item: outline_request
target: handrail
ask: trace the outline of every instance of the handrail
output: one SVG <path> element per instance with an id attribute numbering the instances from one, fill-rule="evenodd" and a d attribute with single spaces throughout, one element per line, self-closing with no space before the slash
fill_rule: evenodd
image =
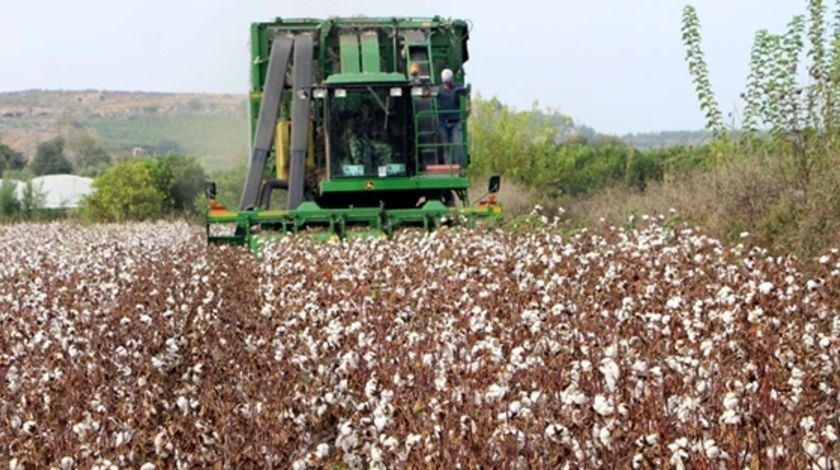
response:
<path id="1" fill-rule="evenodd" d="M 455 149 L 461 148 L 462 161 L 460 163 L 463 168 L 467 159 L 467 136 L 466 132 L 467 116 L 460 112 L 461 132 L 461 142 L 440 142 L 440 119 L 442 115 L 449 114 L 455 114 L 451 110 L 440 111 L 435 104 L 435 109 L 418 111 L 414 114 L 415 144 L 415 156 L 417 164 L 417 168 L 421 168 L 420 161 L 422 150 L 427 149 L 444 149 L 444 163 L 448 165 L 453 164 Z M 433 119 L 434 125 L 434 134 L 432 143 L 422 143 L 420 137 L 421 136 L 419 123 L 422 118 L 429 118 Z"/>

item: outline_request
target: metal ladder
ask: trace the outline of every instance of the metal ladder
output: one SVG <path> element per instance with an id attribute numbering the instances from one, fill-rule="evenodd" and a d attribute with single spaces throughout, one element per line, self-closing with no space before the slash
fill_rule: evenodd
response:
<path id="1" fill-rule="evenodd" d="M 434 96 L 412 96 L 415 137 L 415 147 L 419 165 L 418 171 L 424 170 L 427 166 L 437 164 L 439 159 L 438 152 L 438 136 L 437 101 Z M 434 72 L 433 65 L 431 61 L 431 52 L 429 40 L 427 34 L 422 31 L 406 31 L 404 35 L 408 49 L 409 66 L 416 63 L 419 69 L 418 78 L 421 83 L 430 86 Z"/>

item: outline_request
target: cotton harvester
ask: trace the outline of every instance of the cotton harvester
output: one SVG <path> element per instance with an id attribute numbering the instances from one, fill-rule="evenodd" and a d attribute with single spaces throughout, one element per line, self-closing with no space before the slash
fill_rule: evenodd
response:
<path id="1" fill-rule="evenodd" d="M 215 201 L 215 184 L 207 183 L 211 205 L 207 216 L 208 240 L 215 243 L 247 244 L 255 251 L 260 240 L 294 232 L 311 232 L 339 238 L 377 234 L 387 236 L 402 226 L 417 226 L 431 230 L 443 223 L 472 223 L 482 218 L 500 218 L 501 210 L 495 199 L 500 177 L 491 177 L 487 195 L 475 206 L 469 205 L 467 172 L 470 160 L 467 144 L 469 93 L 458 93 L 454 111 L 450 103 L 444 116 L 439 97 L 442 71 L 454 76 L 453 83 L 464 83 L 464 64 L 467 60 L 468 23 L 459 20 L 399 18 L 375 19 L 363 18 L 297 19 L 251 25 L 251 92 L 249 101 L 252 154 L 238 210 L 229 210 Z M 448 137 L 440 131 L 446 119 L 459 122 L 458 132 Z M 270 209 L 271 202 L 285 193 L 284 209 Z M 214 235 L 212 229 L 224 224 L 234 229 L 224 235 Z"/>

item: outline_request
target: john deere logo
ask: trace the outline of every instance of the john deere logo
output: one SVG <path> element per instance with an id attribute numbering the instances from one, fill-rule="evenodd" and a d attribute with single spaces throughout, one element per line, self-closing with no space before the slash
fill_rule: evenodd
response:
<path id="1" fill-rule="evenodd" d="M 365 181 L 364 185 L 366 190 L 373 190 L 375 189 L 375 185 L 374 181 Z"/>

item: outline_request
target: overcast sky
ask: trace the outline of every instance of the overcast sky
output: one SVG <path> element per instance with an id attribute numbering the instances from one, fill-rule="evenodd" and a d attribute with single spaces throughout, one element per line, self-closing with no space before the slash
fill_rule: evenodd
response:
<path id="1" fill-rule="evenodd" d="M 277 17 L 321 17 L 363 14 L 371 16 L 442 16 L 469 19 L 475 23 L 470 42 L 471 58 L 466 69 L 474 90 L 522 109 L 539 100 L 540 105 L 553 107 L 602 132 L 615 133 L 702 128 L 703 122 L 688 75 L 680 35 L 681 10 L 685 3 L 678 0 L 576 0 L 495 2 L 468 0 L 401 2 L 385 0 L 142 0 L 0 0 L 0 92 L 35 88 L 244 93 L 248 90 L 248 24 Z M 753 34 L 762 27 L 781 32 L 794 14 L 804 12 L 806 0 L 692 0 L 702 18 L 704 47 L 715 87 L 725 113 L 734 110 L 744 86 Z"/>

